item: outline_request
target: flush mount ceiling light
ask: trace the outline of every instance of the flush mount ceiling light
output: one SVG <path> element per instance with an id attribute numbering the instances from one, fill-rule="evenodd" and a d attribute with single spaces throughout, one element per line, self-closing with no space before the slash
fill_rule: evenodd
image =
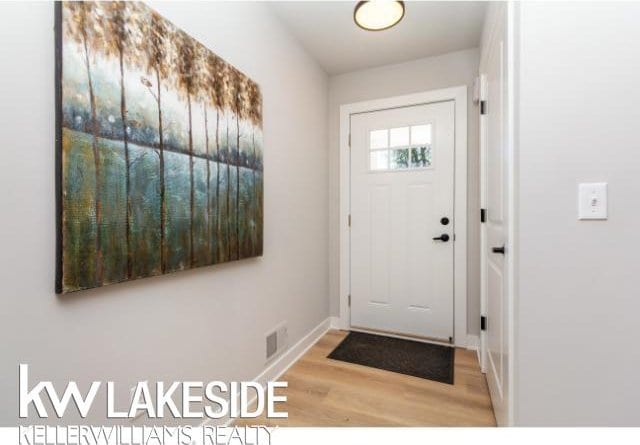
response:
<path id="1" fill-rule="evenodd" d="M 403 19 L 405 12 L 404 1 L 374 0 L 369 1 L 361 1 L 357 3 L 354 12 L 354 20 L 357 25 L 363 29 L 371 31 L 379 31 L 391 28 Z"/>

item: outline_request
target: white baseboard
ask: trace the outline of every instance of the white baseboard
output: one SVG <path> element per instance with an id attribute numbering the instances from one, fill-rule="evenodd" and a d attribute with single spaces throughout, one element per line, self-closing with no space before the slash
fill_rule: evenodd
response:
<path id="1" fill-rule="evenodd" d="M 467 337 L 467 349 L 476 351 L 479 366 L 481 364 L 480 349 L 480 337 L 476 335 L 472 335 L 470 333 Z"/>
<path id="2" fill-rule="evenodd" d="M 316 343 L 331 327 L 331 318 L 328 318 L 323 321 L 305 336 L 268 366 L 264 371 L 252 380 L 266 386 L 267 382 L 276 380 L 280 377 L 297 361 L 306 353 L 308 349 Z"/>
<path id="3" fill-rule="evenodd" d="M 335 329 L 337 330 L 341 329 L 341 322 L 340 317 L 335 316 L 331 316 L 330 318 L 329 316 L 330 324 L 330 329 Z"/>
<path id="4" fill-rule="evenodd" d="M 259 383 L 266 388 L 268 382 L 277 380 L 294 364 L 330 329 L 334 328 L 332 319 L 337 317 L 329 317 L 323 321 L 295 344 L 272 362 L 256 377 L 252 381 Z M 226 416 L 226 418 L 214 419 L 209 418 L 202 422 L 201 427 L 206 425 L 217 426 L 227 426 L 232 425 L 235 419 Z M 255 400 L 255 396 L 248 403 L 250 406 Z"/>

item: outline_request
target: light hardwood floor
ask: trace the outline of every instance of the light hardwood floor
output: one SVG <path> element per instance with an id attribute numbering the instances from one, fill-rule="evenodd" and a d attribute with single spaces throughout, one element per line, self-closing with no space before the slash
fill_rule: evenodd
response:
<path id="1" fill-rule="evenodd" d="M 289 417 L 285 419 L 268 419 L 264 417 L 237 420 L 236 425 L 256 425 L 309 427 L 374 426 L 496 426 L 485 377 L 480 371 L 475 351 L 456 349 L 454 376 L 454 385 L 450 385 L 325 358 L 348 333 L 332 330 L 327 333 L 297 362 L 278 380 L 288 381 L 288 388 L 280 390 L 277 394 L 287 396 L 287 402 L 278 404 L 276 409 L 288 411 Z"/>

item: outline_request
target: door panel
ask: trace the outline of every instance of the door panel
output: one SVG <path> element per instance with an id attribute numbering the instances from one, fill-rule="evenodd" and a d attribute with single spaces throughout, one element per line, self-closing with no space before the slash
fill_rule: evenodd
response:
<path id="1" fill-rule="evenodd" d="M 454 103 L 450 101 L 352 115 L 351 123 L 351 326 L 447 341 L 453 337 L 453 246 L 454 224 L 453 216 L 454 144 Z M 449 242 L 432 239 L 443 234 L 449 235 Z M 449 217 L 450 223 L 445 226 L 439 222 L 442 217 Z"/>
<path id="2" fill-rule="evenodd" d="M 504 380 L 502 347 L 501 346 L 504 342 L 504 332 L 502 324 L 499 322 L 503 316 L 503 274 L 502 267 L 498 266 L 494 261 L 488 264 L 489 269 L 488 276 L 488 293 L 492 298 L 489 306 L 487 315 L 488 319 L 497 321 L 494 327 L 493 324 L 489 332 L 488 340 L 489 366 L 489 377 L 497 393 L 498 399 L 502 399 L 503 395 L 503 384 Z"/>
<path id="3" fill-rule="evenodd" d="M 391 187 L 385 184 L 373 186 L 370 193 L 371 211 L 370 223 L 371 225 L 370 242 L 371 248 L 371 259 L 370 263 L 371 267 L 371 302 L 380 305 L 389 305 L 391 285 L 391 276 L 389 252 L 391 247 Z"/>
<path id="4" fill-rule="evenodd" d="M 423 205 L 408 205 L 407 220 L 414 222 L 407 227 L 407 245 L 408 253 L 407 258 L 420 258 L 422 254 L 421 249 L 432 242 L 430 235 L 424 228 L 429 226 L 429 222 L 438 218 L 434 211 L 433 187 L 429 184 L 409 185 L 408 190 L 408 203 L 415 203 L 423 201 Z M 424 295 L 431 295 L 435 292 L 434 285 L 434 256 L 429 256 L 424 263 L 417 261 L 409 261 L 406 266 L 408 278 L 405 282 L 408 308 L 411 311 L 426 311 L 430 309 L 425 302 Z"/>
<path id="5" fill-rule="evenodd" d="M 487 380 L 497 421 L 500 426 L 509 424 L 508 405 L 509 386 L 508 363 L 508 321 L 507 292 L 509 288 L 506 255 L 510 255 L 507 237 L 509 225 L 508 214 L 508 189 L 507 166 L 508 158 L 507 143 L 508 139 L 507 102 L 506 8 L 502 8 L 494 24 L 481 65 L 482 98 L 486 101 L 486 112 L 481 118 L 481 146 L 483 173 L 482 205 L 486 210 L 486 220 L 482 230 L 482 253 L 483 313 L 487 319 L 487 327 L 483 334 L 482 343 L 483 368 L 487 374 Z M 493 248 L 505 247 L 505 254 L 494 252 Z"/>

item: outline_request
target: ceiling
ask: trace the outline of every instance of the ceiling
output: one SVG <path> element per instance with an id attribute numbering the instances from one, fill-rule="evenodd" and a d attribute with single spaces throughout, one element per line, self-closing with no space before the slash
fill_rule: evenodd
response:
<path id="1" fill-rule="evenodd" d="M 406 12 L 404 19 L 396 26 L 388 30 L 376 32 L 362 30 L 353 22 L 353 11 L 357 1 L 301 1 L 297 2 L 269 2 L 270 6 L 283 23 L 305 48 L 321 65 L 328 74 L 333 75 L 383 65 L 397 63 L 479 46 L 486 4 L 482 2 L 411 1 L 405 2 Z"/>

